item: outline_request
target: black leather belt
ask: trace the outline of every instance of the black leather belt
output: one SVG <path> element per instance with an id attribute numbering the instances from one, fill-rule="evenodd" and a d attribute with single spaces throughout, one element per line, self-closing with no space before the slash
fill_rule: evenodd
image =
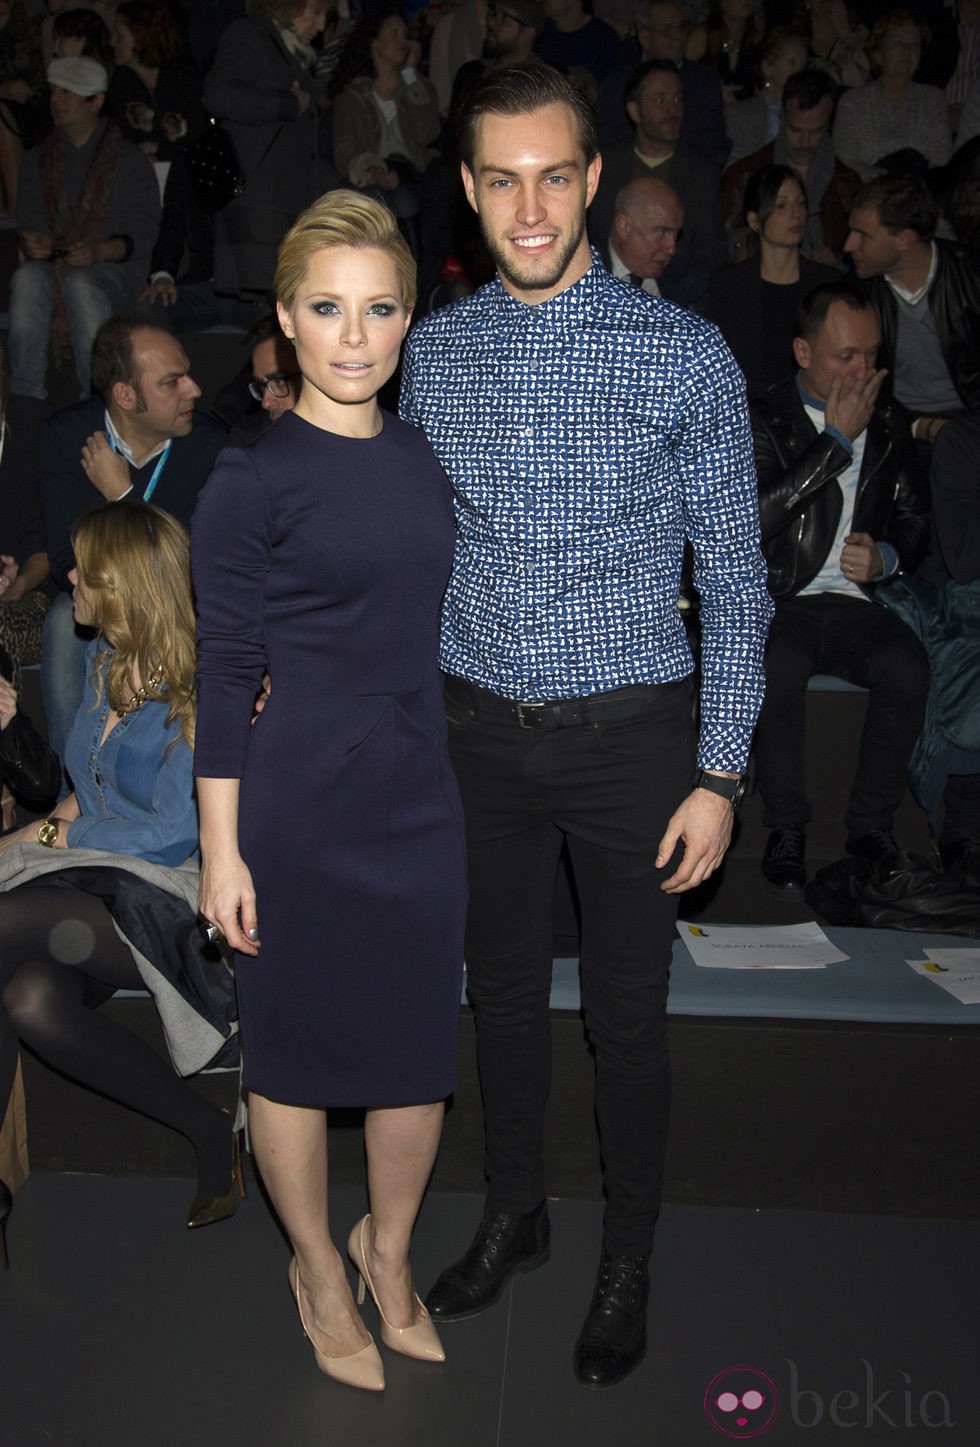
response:
<path id="1" fill-rule="evenodd" d="M 473 717 L 490 721 L 513 722 L 522 728 L 546 730 L 624 720 L 642 716 L 666 690 L 683 686 L 683 682 L 635 686 L 573 699 L 548 701 L 539 703 L 509 700 L 457 677 L 447 675 L 445 682 L 446 697 Z"/>

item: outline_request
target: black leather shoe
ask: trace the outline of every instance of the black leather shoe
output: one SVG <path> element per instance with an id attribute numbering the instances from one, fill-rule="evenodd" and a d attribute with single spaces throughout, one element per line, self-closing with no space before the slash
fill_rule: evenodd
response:
<path id="1" fill-rule="evenodd" d="M 805 854 L 805 835 L 803 831 L 795 828 L 777 828 L 770 833 L 761 864 L 762 872 L 773 888 L 781 893 L 794 894 L 801 892 L 806 882 Z"/>
<path id="2" fill-rule="evenodd" d="M 574 1351 L 574 1369 L 577 1382 L 586 1387 L 596 1389 L 607 1388 L 620 1382 L 642 1361 L 646 1350 L 646 1325 L 649 1290 L 648 1256 L 611 1255 L 603 1250 L 595 1291 L 590 1308 Z"/>
<path id="3" fill-rule="evenodd" d="M 902 867 L 906 861 L 906 857 L 889 830 L 880 829 L 867 832 L 859 836 L 848 836 L 845 842 L 846 853 L 852 856 L 882 867 L 886 873 Z"/>
<path id="4" fill-rule="evenodd" d="M 547 1262 L 550 1252 L 550 1227 L 546 1203 L 542 1201 L 538 1207 L 525 1215 L 485 1212 L 471 1246 L 462 1258 L 444 1271 L 428 1294 L 425 1304 L 432 1318 L 438 1321 L 463 1320 L 479 1314 L 496 1302 L 509 1278 L 518 1271 L 528 1271 Z"/>

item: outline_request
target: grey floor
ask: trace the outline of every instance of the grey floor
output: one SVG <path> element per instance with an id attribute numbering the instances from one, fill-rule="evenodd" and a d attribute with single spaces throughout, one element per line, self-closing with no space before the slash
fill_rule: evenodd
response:
<path id="1" fill-rule="evenodd" d="M 753 1436 L 771 1444 L 933 1443 L 973 1447 L 980 1441 L 976 1295 L 980 1271 L 980 1228 L 976 1223 L 668 1206 L 654 1252 L 650 1351 L 643 1366 L 620 1388 L 601 1394 L 579 1389 L 569 1372 L 572 1343 L 590 1291 L 600 1210 L 594 1202 L 553 1202 L 553 1255 L 547 1267 L 514 1280 L 501 1303 L 483 1317 L 443 1329 L 448 1361 L 444 1368 L 413 1363 L 384 1351 L 388 1390 L 378 1398 L 339 1386 L 317 1373 L 286 1287 L 287 1250 L 260 1194 L 254 1190 L 232 1221 L 192 1234 L 180 1227 L 189 1182 L 34 1173 L 18 1198 L 10 1232 L 12 1270 L 0 1274 L 0 1420 L 4 1447 L 174 1447 L 174 1443 L 215 1447 L 323 1447 L 569 1447 L 614 1443 L 622 1447 L 695 1447 Z M 435 1192 L 426 1203 L 417 1233 L 414 1265 L 423 1287 L 468 1238 L 480 1205 L 475 1197 Z M 769 1406 L 723 1434 L 705 1417 L 704 1395 L 715 1376 L 734 1366 L 765 1374 L 779 1392 L 779 1416 L 760 1434 Z M 364 1207 L 360 1192 L 345 1186 L 333 1194 L 335 1229 L 340 1236 Z"/>

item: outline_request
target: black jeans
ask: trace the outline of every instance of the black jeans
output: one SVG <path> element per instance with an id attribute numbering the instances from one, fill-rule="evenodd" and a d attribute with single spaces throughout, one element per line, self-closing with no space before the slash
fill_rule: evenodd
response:
<path id="1" fill-rule="evenodd" d="M 886 608 L 865 600 L 829 592 L 777 602 L 766 655 L 766 692 L 755 735 L 757 783 L 764 802 L 763 823 L 769 828 L 804 828 L 813 815 L 804 788 L 805 697 L 808 680 L 814 673 L 827 673 L 869 689 L 868 705 L 861 736 L 858 767 L 845 816 L 846 828 L 852 836 L 890 827 L 904 790 L 909 760 L 922 724 L 929 683 L 929 666 L 925 651 L 910 628 Z"/>
<path id="2" fill-rule="evenodd" d="M 666 1033 L 666 1001 L 677 901 L 658 887 L 677 864 L 655 869 L 657 846 L 670 816 L 691 789 L 695 749 L 688 680 L 650 688 L 635 717 L 538 730 L 481 711 L 479 691 L 449 678 L 447 688 L 450 748 L 464 803 L 470 880 L 466 949 L 469 989 L 477 1024 L 478 1058 L 485 1113 L 488 1208 L 524 1214 L 544 1197 L 543 1131 L 551 1068 L 549 999 L 552 968 L 552 900 L 559 853 L 567 840 L 582 912 L 581 972 L 583 1013 L 596 1061 L 596 1104 L 606 1192 L 604 1246 L 615 1253 L 640 1254 L 650 1249 L 661 1198 L 670 1091 Z"/>

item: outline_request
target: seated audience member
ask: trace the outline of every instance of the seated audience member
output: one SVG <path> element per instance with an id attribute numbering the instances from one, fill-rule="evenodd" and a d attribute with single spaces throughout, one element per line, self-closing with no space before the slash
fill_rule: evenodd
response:
<path id="1" fill-rule="evenodd" d="M 713 279 L 713 315 L 746 378 L 750 398 L 793 375 L 796 365 L 792 348 L 799 307 L 804 297 L 817 286 L 841 279 L 839 270 L 810 260 L 800 253 L 808 210 L 805 190 L 798 174 L 789 166 L 770 165 L 762 168 L 750 178 L 745 195 L 744 223 L 757 240 L 759 250 L 746 260 L 717 272 Z"/>
<path id="2" fill-rule="evenodd" d="M 944 870 L 969 888 L 980 889 L 980 774 L 976 771 L 980 750 L 980 412 L 972 412 L 951 422 L 936 440 L 930 475 L 932 534 L 930 550 L 916 577 L 901 590 L 898 600 L 887 599 L 917 632 L 930 657 L 931 681 L 925 723 L 911 760 L 910 785 L 929 815 Z"/>
<path id="3" fill-rule="evenodd" d="M 45 67 L 55 56 L 55 26 L 58 15 L 64 11 L 78 6 L 80 0 L 45 0 L 48 13 L 41 22 L 41 44 Z M 82 0 L 84 7 L 97 14 L 102 20 L 108 31 L 114 7 L 112 0 Z"/>
<path id="4" fill-rule="evenodd" d="M 197 497 L 226 438 L 225 428 L 193 410 L 201 391 L 189 373 L 189 362 L 181 346 L 169 332 L 149 326 L 135 316 L 121 316 L 105 322 L 97 333 L 92 352 L 92 377 L 96 396 L 55 413 L 45 425 L 41 448 L 41 479 L 48 555 L 54 580 L 60 590 L 45 620 L 41 679 L 49 741 L 62 758 L 67 734 L 84 690 L 86 640 L 77 635 L 72 618 L 70 573 L 75 561 L 71 534 L 80 517 L 102 503 L 129 497 L 152 502 L 187 525 Z"/>
<path id="5" fill-rule="evenodd" d="M 723 209 L 725 222 L 736 248 L 743 224 L 745 188 L 751 175 L 770 163 L 790 166 L 799 173 L 806 190 L 809 208 L 802 249 L 805 255 L 833 265 L 847 237 L 849 207 L 860 186 L 860 178 L 836 158 L 829 133 L 834 110 L 834 86 L 827 74 L 809 68 L 791 75 L 783 88 L 780 129 L 775 141 L 739 161 L 725 172 L 723 186 Z"/>
<path id="6" fill-rule="evenodd" d="M 218 211 L 214 222 L 215 286 L 221 294 L 239 294 L 268 306 L 279 243 L 298 214 L 329 186 L 336 183 L 320 148 L 320 106 L 324 86 L 312 76 L 317 54 L 312 44 L 326 23 L 328 0 L 250 0 L 247 14 L 231 21 L 223 32 L 203 93 L 207 111 L 222 122 L 233 142 L 246 182 L 244 192 Z"/>
<path id="7" fill-rule="evenodd" d="M 779 132 L 783 89 L 790 76 L 806 68 L 808 56 L 806 41 L 798 31 L 788 27 L 779 27 L 767 33 L 760 45 L 756 68 L 759 86 L 752 97 L 727 107 L 725 113 L 725 124 L 731 144 L 728 164 L 732 164 L 774 141 Z"/>
<path id="8" fill-rule="evenodd" d="M 107 85 L 106 70 L 94 60 L 80 56 L 52 60 L 48 70 L 54 131 L 40 146 L 25 153 L 18 196 L 17 220 L 24 260 L 11 279 L 9 343 L 12 393 L 44 399 L 49 335 L 57 361 L 65 355 L 69 338 L 82 396 L 89 393 L 89 360 L 93 339 L 101 322 L 132 303 L 144 283 L 160 213 L 156 179 L 142 152 L 125 141 L 114 124 L 100 118 Z"/>
<path id="9" fill-rule="evenodd" d="M 232 428 L 227 443 L 231 446 L 249 445 L 285 413 L 293 409 L 298 399 L 302 379 L 293 342 L 283 334 L 277 315 L 271 314 L 261 320 L 250 333 L 251 350 L 247 391 L 253 405 L 258 404 L 258 410 L 247 413 L 243 424 Z"/>
<path id="10" fill-rule="evenodd" d="M 926 182 L 913 176 L 872 181 L 855 197 L 846 246 L 856 272 L 878 314 L 882 331 L 882 364 L 887 368 L 893 393 L 913 415 L 915 439 L 926 445 L 933 442 L 947 419 L 964 409 L 980 409 L 980 269 L 975 254 L 934 237 L 940 213 Z"/>
<path id="11" fill-rule="evenodd" d="M 53 58 L 72 56 L 86 56 L 96 61 L 106 69 L 107 75 L 112 76 L 115 61 L 111 40 L 111 34 L 103 18 L 96 11 L 86 8 L 73 8 L 60 11 L 53 17 Z"/>
<path id="12" fill-rule="evenodd" d="M 423 174 L 439 154 L 435 148 L 441 128 L 437 96 L 431 83 L 417 73 L 419 43 L 409 40 L 406 24 L 398 10 L 386 7 L 367 13 L 351 32 L 332 80 L 334 164 L 344 182 L 385 204 L 402 222 L 413 222 L 416 229 L 421 206 Z"/>
<path id="13" fill-rule="evenodd" d="M 39 663 L 44 620 L 50 601 L 50 572 L 45 544 L 39 476 L 39 405 L 29 399 L 9 397 L 5 356 L 0 345 L 0 647 L 12 660 L 8 678 L 15 692 L 21 692 L 21 667 Z"/>
<path id="14" fill-rule="evenodd" d="M 867 28 L 849 9 L 845 0 L 804 0 L 797 8 L 796 23 L 802 27 L 808 42 L 812 65 L 826 72 L 840 90 L 865 84 L 870 74 L 870 61 L 867 50 L 869 35 Z"/>
<path id="15" fill-rule="evenodd" d="M 72 582 L 76 617 L 97 632 L 88 652 L 88 697 L 76 715 L 67 753 L 77 788 L 44 820 L 7 835 L 0 845 L 0 1092 L 6 1101 L 14 1079 L 20 1040 L 65 1076 L 182 1132 L 196 1152 L 198 1182 L 185 1225 L 200 1228 L 234 1213 L 233 1175 L 238 1157 L 230 1118 L 179 1078 L 212 1063 L 231 1064 L 232 984 L 225 962 L 199 935 L 196 914 L 198 827 L 191 769 L 196 705 L 194 620 L 187 534 L 170 516 L 143 503 L 125 503 L 89 513 L 78 525 Z M 174 1063 L 96 1008 L 120 988 L 144 988 L 144 970 L 150 976 Z M 90 941 L 84 956 L 58 946 L 68 930 Z M 168 999 L 180 1007 L 178 1015 L 167 1011 Z"/>
<path id="16" fill-rule="evenodd" d="M 676 257 L 677 242 L 684 226 L 684 214 L 680 197 L 675 189 L 656 177 L 641 176 L 628 183 L 620 192 L 615 201 L 612 231 L 603 255 L 613 275 L 702 314 L 707 314 L 711 271 L 705 266 Z"/>
<path id="17" fill-rule="evenodd" d="M 500 0 L 499 7 L 493 3 L 487 7 L 485 38 L 481 57 L 462 65 L 456 73 L 451 96 L 450 115 L 454 117 L 469 87 L 494 66 L 529 61 L 534 57 L 535 43 L 546 18 L 540 0 Z"/>
<path id="18" fill-rule="evenodd" d="M 929 167 L 945 166 L 953 149 L 944 93 L 937 87 L 918 84 L 912 79 L 919 66 L 926 27 L 910 10 L 900 9 L 878 19 L 868 46 L 876 78 L 862 86 L 845 91 L 840 98 L 834 125 L 834 146 L 841 160 L 867 181 L 882 170 L 885 159 L 907 149 L 917 152 Z"/>
<path id="19" fill-rule="evenodd" d="M 170 162 L 208 122 L 202 103 L 203 82 L 189 58 L 185 39 L 166 0 L 124 0 L 116 7 L 112 43 L 116 64 L 106 104 L 125 138 L 138 146 L 155 162 Z"/>
<path id="20" fill-rule="evenodd" d="M 572 72 L 580 68 L 588 72 L 591 81 L 598 85 L 609 72 L 616 68 L 620 60 L 620 38 L 613 27 L 589 12 L 582 0 L 542 0 L 547 18 L 536 46 L 538 58 L 566 73 Z"/>
<path id="21" fill-rule="evenodd" d="M 874 311 L 858 288 L 847 280 L 818 288 L 802 303 L 794 347 L 799 374 L 751 402 L 763 542 L 775 612 L 766 655 L 766 693 L 755 736 L 757 781 L 770 834 L 762 862 L 763 875 L 779 891 L 799 892 L 805 882 L 805 831 L 812 814 L 804 786 L 804 722 L 807 681 L 815 673 L 829 673 L 870 690 L 857 768 L 845 817 L 847 853 L 891 868 L 903 857 L 892 833 L 893 816 L 904 790 L 909 759 L 922 723 L 929 681 L 927 658 L 912 630 L 874 600 L 877 585 L 920 562 L 928 544 L 927 496 L 902 407 L 878 398 L 884 372 L 875 368 L 881 332 Z"/>
<path id="22" fill-rule="evenodd" d="M 729 142 L 726 134 L 721 84 L 716 72 L 709 66 L 686 58 L 685 49 L 689 28 L 681 6 L 673 0 L 639 0 L 636 17 L 636 44 L 622 48 L 629 57 L 606 76 L 600 85 L 596 107 L 600 124 L 600 141 L 602 151 L 615 142 L 631 140 L 632 132 L 625 108 L 624 94 L 631 77 L 638 64 L 651 60 L 670 60 L 677 66 L 683 93 L 683 115 L 679 139 L 683 145 L 703 153 L 723 165 L 728 157 Z"/>
<path id="23" fill-rule="evenodd" d="M 170 163 L 164 193 L 160 225 L 151 257 L 148 284 L 139 297 L 140 305 L 146 307 L 148 321 L 177 333 L 189 330 L 202 330 L 219 324 L 247 328 L 253 324 L 263 305 L 258 299 L 250 301 L 216 291 L 214 281 L 214 231 L 212 219 L 200 209 L 183 158 L 178 156 Z"/>
<path id="24" fill-rule="evenodd" d="M 690 59 L 705 62 L 716 70 L 721 82 L 726 105 L 749 98 L 754 90 L 754 72 L 758 48 L 762 35 L 756 20 L 756 0 L 712 0 L 705 23 L 692 31 L 688 41 L 687 54 Z"/>
<path id="25" fill-rule="evenodd" d="M 649 61 L 636 70 L 626 91 L 626 110 L 635 130 L 634 141 L 611 146 L 604 154 L 596 196 L 589 213 L 589 229 L 594 243 L 602 248 L 611 234 L 615 198 L 626 184 L 639 175 L 653 175 L 671 185 L 681 197 L 685 221 L 677 249 L 678 256 L 698 261 L 710 269 L 725 264 L 727 254 L 720 205 L 720 168 L 701 153 L 687 148 L 679 140 L 683 110 L 682 86 L 676 67 L 669 61 Z"/>

